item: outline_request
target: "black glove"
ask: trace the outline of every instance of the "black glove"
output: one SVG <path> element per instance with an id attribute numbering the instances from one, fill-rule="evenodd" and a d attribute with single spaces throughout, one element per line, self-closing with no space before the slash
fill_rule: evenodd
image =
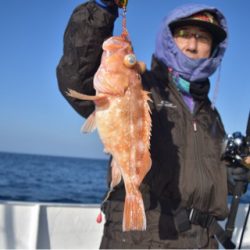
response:
<path id="1" fill-rule="evenodd" d="M 228 177 L 232 179 L 232 182 L 242 181 L 243 182 L 248 182 L 250 173 L 249 170 L 249 169 L 243 167 L 239 167 L 229 166 L 227 169 L 228 173 Z"/>
<path id="2" fill-rule="evenodd" d="M 122 8 L 127 6 L 127 4 L 128 0 L 95 0 L 95 3 L 101 7 L 108 10 L 110 13 L 117 17 L 118 17 L 118 8 Z"/>
<path id="3" fill-rule="evenodd" d="M 229 189 L 231 189 L 235 186 L 237 182 L 243 182 L 245 185 L 245 187 L 243 191 L 244 194 L 247 190 L 247 185 L 249 181 L 250 177 L 250 173 L 249 169 L 243 167 L 229 166 L 227 168 L 227 173 L 229 185 Z M 232 190 L 229 191 L 232 192 Z"/>
<path id="4" fill-rule="evenodd" d="M 118 7 L 114 1 L 115 0 L 95 0 L 95 3 L 104 9 L 108 10 L 110 13 L 117 17 L 118 17 Z"/>
<path id="5" fill-rule="evenodd" d="M 96 0 L 96 2 L 100 2 L 105 5 L 109 7 L 119 6 L 117 7 L 121 8 L 126 7 L 128 2 L 128 0 Z"/>

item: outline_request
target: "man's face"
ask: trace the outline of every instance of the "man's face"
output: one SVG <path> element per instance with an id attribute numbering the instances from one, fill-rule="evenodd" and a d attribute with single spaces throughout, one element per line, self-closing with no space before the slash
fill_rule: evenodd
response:
<path id="1" fill-rule="evenodd" d="M 184 27 L 176 28 L 174 31 L 173 37 L 179 49 L 188 57 L 192 59 L 196 59 L 207 58 L 210 56 L 212 48 L 212 37 L 210 33 L 203 29 L 195 26 L 182 26 Z"/>

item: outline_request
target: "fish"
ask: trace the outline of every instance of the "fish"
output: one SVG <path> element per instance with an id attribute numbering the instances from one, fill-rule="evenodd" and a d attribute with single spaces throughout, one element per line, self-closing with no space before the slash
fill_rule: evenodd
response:
<path id="1" fill-rule="evenodd" d="M 146 230 L 146 218 L 144 205 L 142 195 L 140 191 L 140 186 L 144 178 L 150 169 L 152 164 L 150 152 L 151 123 L 151 115 L 149 106 L 150 98 L 150 92 L 143 90 L 141 76 L 146 68 L 145 63 L 137 61 L 130 41 L 123 36 L 113 36 L 104 41 L 102 46 L 103 52 L 100 65 L 94 76 L 93 84 L 96 91 L 96 96 L 85 95 L 69 88 L 67 95 L 82 100 L 92 100 L 95 104 L 95 110 L 88 118 L 82 128 L 82 132 L 92 132 L 96 127 L 101 140 L 104 146 L 104 151 L 112 156 L 111 167 L 111 176 L 110 191 L 123 180 L 125 188 L 125 198 L 123 212 L 122 230 L 125 231 L 137 230 L 141 231 Z"/>

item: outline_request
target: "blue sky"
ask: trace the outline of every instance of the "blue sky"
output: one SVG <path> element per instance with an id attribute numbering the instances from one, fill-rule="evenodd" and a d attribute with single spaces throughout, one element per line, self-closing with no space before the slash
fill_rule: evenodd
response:
<path id="1" fill-rule="evenodd" d="M 0 51 L 0 80 L 1 84 L 0 99 L 0 151 L 83 157 L 96 158 L 106 158 L 97 133 L 85 135 L 80 133 L 80 128 L 84 120 L 67 103 L 58 90 L 55 70 L 62 54 L 63 43 L 63 34 L 70 16 L 74 8 L 85 1 L 73 0 L 0 0 L 0 32 L 1 36 Z M 250 67 L 250 47 L 249 18 L 250 0 L 206 0 L 200 1 L 196 0 L 192 2 L 209 4 L 218 7 L 225 15 L 228 21 L 229 29 L 229 45 L 222 64 L 219 92 L 216 106 L 220 112 L 227 132 L 240 131 L 244 133 L 249 110 L 250 81 L 249 77 Z M 171 10 L 179 5 L 190 2 L 183 0 L 130 0 L 128 8 L 128 29 L 138 59 L 144 61 L 149 66 L 155 43 L 155 37 L 162 18 Z M 211 97 L 214 90 L 214 85 L 217 75 L 217 71 L 211 78 Z M 121 30 L 121 24 L 119 19 L 115 27 L 115 34 L 119 34 Z"/>

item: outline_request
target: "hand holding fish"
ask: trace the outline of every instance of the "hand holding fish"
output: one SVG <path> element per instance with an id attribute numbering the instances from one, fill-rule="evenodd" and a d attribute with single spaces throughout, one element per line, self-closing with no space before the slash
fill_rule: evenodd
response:
<path id="1" fill-rule="evenodd" d="M 128 4 L 128 0 L 114 0 L 118 7 L 121 8 L 126 8 L 127 4 Z"/>

